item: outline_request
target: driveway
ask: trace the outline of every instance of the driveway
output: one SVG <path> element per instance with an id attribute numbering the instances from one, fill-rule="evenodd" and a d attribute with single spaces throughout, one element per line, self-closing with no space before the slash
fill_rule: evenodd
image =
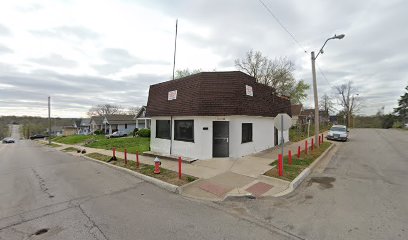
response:
<path id="1" fill-rule="evenodd" d="M 235 210 L 241 214 L 254 217 L 274 227 L 291 232 L 305 239 L 408 239 L 408 131 L 377 129 L 359 129 L 351 131 L 351 140 L 345 143 L 339 142 L 337 153 L 332 157 L 323 173 L 315 172 L 291 195 L 279 198 L 268 198 L 253 200 L 230 201 L 219 204 L 225 207 Z"/>

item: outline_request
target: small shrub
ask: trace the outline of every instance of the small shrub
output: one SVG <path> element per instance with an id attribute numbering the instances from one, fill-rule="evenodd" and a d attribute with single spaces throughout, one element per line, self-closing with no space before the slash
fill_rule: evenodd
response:
<path id="1" fill-rule="evenodd" d="M 151 132 L 150 129 L 141 129 L 136 133 L 141 137 L 150 137 Z"/>
<path id="2" fill-rule="evenodd" d="M 137 128 L 135 128 L 132 133 L 133 137 L 135 137 L 139 129 Z"/>
<path id="3" fill-rule="evenodd" d="M 96 135 L 102 135 L 103 133 L 103 131 L 98 129 L 99 130 L 95 130 L 94 133 Z"/>

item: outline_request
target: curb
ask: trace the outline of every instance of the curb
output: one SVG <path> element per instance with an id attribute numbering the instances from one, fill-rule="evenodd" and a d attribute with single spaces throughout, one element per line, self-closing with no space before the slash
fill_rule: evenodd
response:
<path id="1" fill-rule="evenodd" d="M 292 192 L 304 181 L 306 177 L 308 177 L 313 170 L 317 165 L 329 152 L 335 145 L 333 142 L 328 149 L 323 153 L 310 165 L 306 168 L 290 183 L 288 188 L 282 192 L 272 195 L 275 197 L 280 197 L 288 194 Z"/>
<path id="2" fill-rule="evenodd" d="M 115 165 L 91 158 L 87 156 L 81 155 L 80 157 L 90 160 L 121 171 L 125 172 L 145 181 L 153 184 L 161 188 L 174 193 L 179 193 L 179 186 L 178 186 L 162 181 L 149 176 L 144 175 L 140 173 L 124 168 Z"/>

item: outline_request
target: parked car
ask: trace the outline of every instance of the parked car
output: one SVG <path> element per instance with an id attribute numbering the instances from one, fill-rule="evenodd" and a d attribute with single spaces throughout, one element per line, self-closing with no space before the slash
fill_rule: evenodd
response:
<path id="1" fill-rule="evenodd" d="M 128 134 L 124 132 L 120 131 L 117 131 L 111 134 L 105 135 L 106 138 L 113 138 L 126 137 Z"/>
<path id="2" fill-rule="evenodd" d="M 4 138 L 2 141 L 2 143 L 7 143 L 5 144 L 11 143 L 15 143 L 15 140 L 14 139 L 9 137 L 10 138 Z"/>
<path id="3" fill-rule="evenodd" d="M 333 140 L 337 140 L 346 141 L 348 140 L 348 131 L 346 126 L 342 125 L 333 125 L 329 131 L 328 136 L 327 134 L 327 139 Z"/>
<path id="4" fill-rule="evenodd" d="M 29 137 L 31 140 L 45 138 L 46 137 L 48 137 L 42 134 L 36 134 L 34 135 Z"/>

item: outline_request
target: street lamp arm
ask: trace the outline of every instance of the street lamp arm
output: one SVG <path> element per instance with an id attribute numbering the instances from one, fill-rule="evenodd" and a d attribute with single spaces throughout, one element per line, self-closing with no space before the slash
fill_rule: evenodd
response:
<path id="1" fill-rule="evenodd" d="M 345 35 L 343 34 L 339 34 L 341 35 L 334 35 L 334 36 L 329 38 L 325 41 L 323 45 L 320 49 L 316 56 L 315 55 L 314 60 L 316 60 L 320 53 L 323 53 L 323 49 L 329 40 L 336 39 L 340 39 L 344 38 Z"/>

